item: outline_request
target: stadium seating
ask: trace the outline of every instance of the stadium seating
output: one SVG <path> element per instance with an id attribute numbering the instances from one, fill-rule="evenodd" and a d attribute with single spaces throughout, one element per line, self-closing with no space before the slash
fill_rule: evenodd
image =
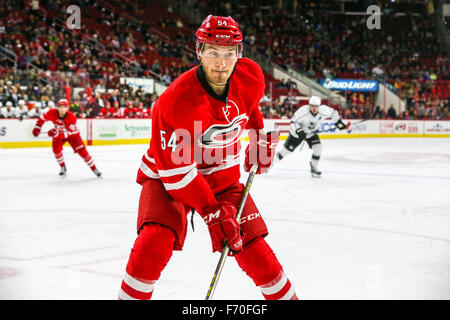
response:
<path id="1" fill-rule="evenodd" d="M 438 117 L 449 117 L 450 84 L 449 61 L 437 43 L 433 23 L 429 18 L 423 5 L 413 4 L 394 7 L 392 11 L 382 16 L 381 30 L 369 30 L 365 25 L 365 17 L 357 15 L 344 15 L 330 2 L 300 2 L 293 12 L 286 8 L 261 6 L 257 7 L 246 6 L 234 0 L 218 5 L 211 1 L 175 1 L 170 5 L 164 1 L 98 0 L 72 1 L 82 7 L 82 30 L 68 30 L 64 24 L 66 3 L 62 0 L 52 1 L 41 1 L 39 10 L 32 10 L 24 1 L 10 0 L 0 5 L 1 25 L 7 25 L 7 32 L 0 33 L 1 56 L 0 73 L 3 78 L 25 83 L 24 77 L 63 89 L 67 82 L 73 86 L 109 89 L 131 90 L 120 85 L 119 77 L 152 77 L 168 85 L 180 74 L 196 64 L 194 53 L 195 29 L 200 21 L 192 23 L 180 13 L 183 6 L 189 6 L 189 10 L 197 11 L 202 17 L 217 11 L 230 13 L 241 23 L 246 41 L 245 46 L 250 46 L 281 67 L 289 66 L 301 71 L 317 81 L 325 77 L 359 79 L 375 78 L 393 85 L 408 102 L 408 110 L 421 103 L 427 106 L 443 103 L 444 109 L 439 111 Z M 266 73 L 266 93 L 273 101 L 271 110 L 278 110 L 277 114 L 283 117 L 283 103 L 279 98 L 292 94 L 298 97 L 302 96 L 296 87 L 284 86 L 270 74 Z M 360 114 L 365 105 L 360 105 L 351 117 Z M 358 4 L 347 4 L 350 9 L 359 10 Z M 382 72 L 376 76 L 373 72 L 377 65 Z M 7 58 L 6 52 L 12 52 L 13 60 Z M 401 13 L 406 9 L 412 10 L 408 15 Z M 348 106 L 352 111 L 354 106 L 349 99 Z M 408 117 L 418 116 L 410 111 Z M 151 103 L 148 96 L 146 104 Z"/>

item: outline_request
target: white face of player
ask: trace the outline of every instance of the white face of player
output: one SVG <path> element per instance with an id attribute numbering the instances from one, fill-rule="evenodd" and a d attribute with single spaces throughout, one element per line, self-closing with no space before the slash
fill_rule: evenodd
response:
<path id="1" fill-rule="evenodd" d="M 238 51 L 237 46 L 222 46 L 207 44 L 206 43 L 202 51 L 199 55 L 206 75 L 207 80 L 214 86 L 224 86 L 229 78 L 238 59 Z"/>
<path id="2" fill-rule="evenodd" d="M 67 113 L 69 109 L 67 106 L 58 106 L 58 113 L 61 118 L 63 118 Z"/>
<path id="3" fill-rule="evenodd" d="M 315 115 L 316 113 L 317 115 L 318 111 L 319 105 L 310 105 L 310 109 L 311 113 Z"/>

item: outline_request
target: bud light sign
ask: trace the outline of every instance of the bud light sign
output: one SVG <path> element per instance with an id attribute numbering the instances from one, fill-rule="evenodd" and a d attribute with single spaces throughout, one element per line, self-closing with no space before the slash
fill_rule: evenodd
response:
<path id="1" fill-rule="evenodd" d="M 322 86 L 328 89 L 333 90 L 349 91 L 370 92 L 374 92 L 378 91 L 378 81 L 368 80 L 344 79 L 322 79 L 321 82 Z"/>

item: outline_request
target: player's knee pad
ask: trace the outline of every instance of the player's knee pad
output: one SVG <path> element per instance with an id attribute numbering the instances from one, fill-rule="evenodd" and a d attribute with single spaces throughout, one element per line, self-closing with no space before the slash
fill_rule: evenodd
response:
<path id="1" fill-rule="evenodd" d="M 52 148 L 52 150 L 55 155 L 58 154 L 62 153 L 63 147 L 62 143 L 61 145 L 59 144 L 53 143 Z"/>
<path id="2" fill-rule="evenodd" d="M 63 158 L 63 153 L 61 152 L 54 152 L 54 155 L 56 159 Z"/>
<path id="3" fill-rule="evenodd" d="M 313 152 L 313 156 L 317 157 L 321 158 L 320 157 L 322 150 L 322 146 L 320 142 L 318 143 L 316 143 L 311 146 L 311 148 Z"/>
<path id="4" fill-rule="evenodd" d="M 54 153 L 55 158 L 60 166 L 64 166 L 65 165 L 64 161 L 64 157 L 62 152 L 58 152 L 60 153 Z"/>
<path id="5" fill-rule="evenodd" d="M 149 223 L 144 225 L 140 231 L 132 249 L 126 270 L 128 274 L 135 278 L 149 280 L 157 280 L 170 259 L 172 255 L 173 245 L 175 238 L 173 231 L 165 226 L 153 223 Z"/>
<path id="6" fill-rule="evenodd" d="M 278 260 L 270 247 L 262 237 L 258 237 L 244 248 L 240 253 L 236 255 L 236 259 L 239 265 L 255 283 L 259 288 L 265 299 L 270 300 L 277 300 L 298 299 L 294 289 L 291 283 L 284 273 L 282 268 Z"/>
<path id="7" fill-rule="evenodd" d="M 83 158 L 84 158 L 89 155 L 89 154 L 85 146 L 83 145 L 81 145 L 77 147 L 73 150 L 77 153 Z"/>
<path id="8" fill-rule="evenodd" d="M 173 232 L 168 228 L 159 224 L 151 223 L 143 226 L 133 246 L 119 293 L 119 299 L 123 300 L 136 299 L 147 300 L 152 297 L 155 282 L 159 279 L 160 274 L 167 264 L 172 254 L 173 243 L 175 238 Z"/>
<path id="9" fill-rule="evenodd" d="M 262 237 L 258 237 L 251 242 L 238 254 L 235 257 L 238 264 L 254 282 L 258 286 L 263 285 L 274 280 L 282 271 L 282 268 L 277 258 L 267 243 Z"/>

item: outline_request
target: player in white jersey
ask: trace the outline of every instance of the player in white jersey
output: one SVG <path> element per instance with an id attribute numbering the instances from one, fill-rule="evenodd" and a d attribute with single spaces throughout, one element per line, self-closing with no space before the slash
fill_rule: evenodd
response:
<path id="1" fill-rule="evenodd" d="M 19 120 L 24 120 L 22 119 L 27 118 L 29 117 L 28 114 L 29 110 L 27 106 L 25 105 L 25 101 L 21 99 L 21 100 L 18 101 L 18 105 L 16 108 L 16 113 Z"/>
<path id="2" fill-rule="evenodd" d="M 320 159 L 322 148 L 320 140 L 317 134 L 320 130 L 320 125 L 325 119 L 330 118 L 334 121 L 337 128 L 341 130 L 345 129 L 346 125 L 341 120 L 338 112 L 330 107 L 325 105 L 321 105 L 321 99 L 316 96 L 311 96 L 308 105 L 303 106 L 296 111 L 290 121 L 290 130 L 289 135 L 282 149 L 277 153 L 276 158 L 279 161 L 291 153 L 305 140 L 312 151 L 312 158 L 310 162 L 312 177 L 320 178 L 321 172 L 316 168 Z"/>
<path id="3" fill-rule="evenodd" d="M 17 118 L 18 116 L 17 109 L 14 107 L 12 102 L 11 101 L 7 101 L 5 105 L 5 107 L 1 108 L 0 113 L 0 118 Z"/>

